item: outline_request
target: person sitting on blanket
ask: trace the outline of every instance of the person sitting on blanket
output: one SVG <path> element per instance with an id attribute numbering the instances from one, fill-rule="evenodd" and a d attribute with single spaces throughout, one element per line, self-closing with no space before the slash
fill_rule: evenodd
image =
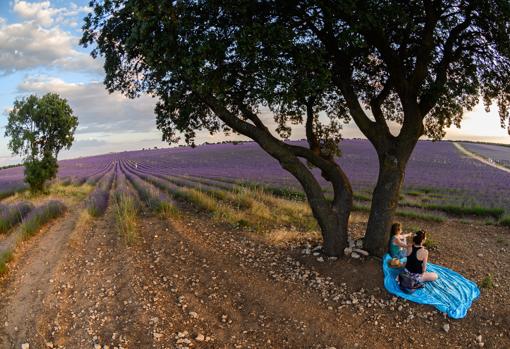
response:
<path id="1" fill-rule="evenodd" d="M 402 229 L 400 223 L 394 223 L 391 227 L 391 236 L 389 244 L 389 253 L 392 258 L 390 262 L 390 266 L 396 268 L 400 268 L 405 266 L 406 260 L 408 244 L 406 238 L 413 234 L 402 234 Z"/>
<path id="2" fill-rule="evenodd" d="M 428 251 L 423 245 L 426 239 L 426 233 L 423 231 L 417 231 L 414 236 L 413 239 L 414 244 L 409 246 L 407 250 L 407 262 L 405 268 L 418 282 L 422 282 L 433 281 L 437 280 L 438 276 L 435 272 L 427 272 Z"/>

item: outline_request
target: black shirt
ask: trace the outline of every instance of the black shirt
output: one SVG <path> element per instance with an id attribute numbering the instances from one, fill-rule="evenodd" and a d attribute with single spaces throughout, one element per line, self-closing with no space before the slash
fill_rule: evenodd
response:
<path id="1" fill-rule="evenodd" d="M 409 272 L 417 274 L 422 274 L 423 272 L 423 261 L 418 260 L 417 257 L 417 251 L 423 247 L 421 246 L 417 247 L 413 245 L 412 247 L 412 251 L 411 253 L 407 258 L 406 268 Z"/>

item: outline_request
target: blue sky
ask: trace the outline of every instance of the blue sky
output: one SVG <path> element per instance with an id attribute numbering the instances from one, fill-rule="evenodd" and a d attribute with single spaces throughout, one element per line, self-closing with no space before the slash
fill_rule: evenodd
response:
<path id="1" fill-rule="evenodd" d="M 155 127 L 155 118 L 153 111 L 155 101 L 147 96 L 134 100 L 129 100 L 119 94 L 108 95 L 102 84 L 103 77 L 102 62 L 91 58 L 88 51 L 77 44 L 81 35 L 82 18 L 88 13 L 88 0 L 53 0 L 49 1 L 17 0 L 0 0 L 0 132 L 3 136 L 8 111 L 15 99 L 28 94 L 36 94 L 41 95 L 48 92 L 56 92 L 67 99 L 81 123 L 76 135 L 76 141 L 71 150 L 62 152 L 60 158 L 70 158 L 89 155 L 167 145 L 160 141 L 161 135 Z M 460 130 L 454 128 L 449 130 L 446 138 L 489 141 L 493 142 L 510 143 L 510 137 L 505 129 L 501 128 L 495 107 L 489 114 L 484 112 L 483 107 L 479 106 L 474 111 L 466 113 Z M 8 140 L 1 136 L 0 141 L 0 165 L 19 162 L 19 159 L 12 157 L 7 147 Z M 344 138 L 362 137 L 355 125 L 346 125 L 344 129 Z M 197 142 L 224 140 L 222 135 L 211 136 L 206 132 L 198 133 Z M 299 129 L 293 135 L 294 139 L 304 138 Z M 273 119 L 268 113 L 263 117 L 268 120 Z"/>

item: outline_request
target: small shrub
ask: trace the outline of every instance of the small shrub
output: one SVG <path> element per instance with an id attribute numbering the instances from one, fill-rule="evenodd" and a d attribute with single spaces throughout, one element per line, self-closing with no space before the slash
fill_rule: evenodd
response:
<path id="1" fill-rule="evenodd" d="M 436 242 L 429 234 L 426 239 L 424 243 L 425 248 L 426 248 L 429 250 L 437 250 L 438 246 L 437 240 Z"/>
<path id="2" fill-rule="evenodd" d="M 8 250 L 10 251 L 5 251 L 1 253 L 0 254 L 0 276 L 6 273 L 8 270 L 7 264 L 13 259 L 13 255 L 12 251 Z"/>
<path id="3" fill-rule="evenodd" d="M 489 273 L 486 277 L 479 282 L 479 287 L 487 289 L 490 289 L 494 287 L 494 281 L 492 276 L 493 275 Z"/>
<path id="4" fill-rule="evenodd" d="M 59 201 L 50 201 L 45 204 L 34 209 L 27 215 L 23 222 L 22 228 L 23 234 L 23 238 L 25 239 L 35 234 L 43 225 L 56 218 L 64 214 L 66 210 L 66 206 Z"/>
<path id="5" fill-rule="evenodd" d="M 498 223 L 503 226 L 510 227 L 510 215 L 506 215 L 502 217 Z"/>
<path id="6" fill-rule="evenodd" d="M 104 214 L 108 206 L 108 202 L 109 194 L 108 192 L 100 188 L 96 188 L 89 197 L 87 201 L 87 209 L 90 215 L 94 217 L 98 217 Z"/>
<path id="7" fill-rule="evenodd" d="M 12 206 L 5 206 L 2 208 L 0 208 L 0 233 L 5 233 L 13 227 L 22 221 L 22 219 L 35 207 L 30 203 L 26 202 L 22 202 Z"/>

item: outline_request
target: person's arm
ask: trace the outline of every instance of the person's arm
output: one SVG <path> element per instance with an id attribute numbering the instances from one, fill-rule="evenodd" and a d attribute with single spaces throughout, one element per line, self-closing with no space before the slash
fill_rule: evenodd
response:
<path id="1" fill-rule="evenodd" d="M 428 251 L 426 250 L 423 251 L 424 254 L 422 266 L 423 268 L 423 273 L 425 273 L 427 268 L 428 255 Z"/>
<path id="2" fill-rule="evenodd" d="M 405 242 L 404 242 L 395 236 L 393 240 L 394 244 L 400 247 L 407 248 L 408 246 L 409 245 Z"/>

